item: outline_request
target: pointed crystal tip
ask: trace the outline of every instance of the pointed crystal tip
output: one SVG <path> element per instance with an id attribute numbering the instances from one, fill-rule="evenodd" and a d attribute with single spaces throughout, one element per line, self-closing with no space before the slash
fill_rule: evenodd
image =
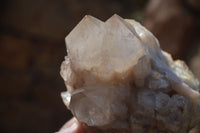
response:
<path id="1" fill-rule="evenodd" d="M 149 132 L 150 133 L 158 133 L 162 132 L 169 133 L 185 133 L 200 121 L 200 114 L 199 116 L 200 105 L 199 82 L 193 75 L 183 61 L 174 61 L 170 55 L 159 48 L 159 43 L 152 33 L 136 21 L 128 19 L 124 19 L 115 14 L 105 22 L 100 21 L 100 20 L 89 15 L 86 15 L 65 39 L 67 48 L 68 54 L 61 66 L 61 75 L 64 81 L 68 91 L 61 94 L 63 100 L 65 104 L 76 118 L 90 127 L 94 127 L 92 132 L 139 133 Z"/>

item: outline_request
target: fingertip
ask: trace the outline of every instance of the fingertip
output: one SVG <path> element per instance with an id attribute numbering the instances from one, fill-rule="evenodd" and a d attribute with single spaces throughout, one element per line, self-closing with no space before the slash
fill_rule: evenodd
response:
<path id="1" fill-rule="evenodd" d="M 67 122 L 60 130 L 60 131 L 56 133 L 85 133 L 84 129 L 82 127 L 80 122 L 78 122 L 76 118 L 73 118 Z"/>

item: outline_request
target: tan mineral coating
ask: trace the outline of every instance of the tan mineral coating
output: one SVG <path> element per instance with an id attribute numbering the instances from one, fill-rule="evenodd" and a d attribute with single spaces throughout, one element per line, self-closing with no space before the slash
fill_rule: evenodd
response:
<path id="1" fill-rule="evenodd" d="M 66 42 L 68 55 L 63 62 L 61 66 L 61 73 L 68 91 L 61 94 L 65 105 L 71 110 L 73 114 L 83 125 L 89 132 L 102 133 L 186 133 L 196 125 L 200 120 L 200 104 L 199 83 L 187 66 L 184 62 L 179 60 L 173 61 L 171 55 L 161 50 L 157 39 L 145 28 L 136 21 L 129 19 L 124 19 L 116 15 L 114 15 L 105 22 L 103 22 L 91 16 L 85 16 L 66 38 Z"/>

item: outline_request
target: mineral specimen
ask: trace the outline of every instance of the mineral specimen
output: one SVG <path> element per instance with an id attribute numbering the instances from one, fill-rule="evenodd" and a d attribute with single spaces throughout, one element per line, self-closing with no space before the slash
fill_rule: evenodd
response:
<path id="1" fill-rule="evenodd" d="M 91 16 L 85 16 L 81 21 L 71 32 L 66 38 L 67 51 L 68 55 L 63 62 L 61 66 L 61 73 L 68 91 L 61 94 L 64 102 L 78 120 L 86 125 L 88 130 L 93 132 L 120 133 L 186 133 L 200 121 L 200 103 L 199 84 L 197 79 L 193 75 L 184 62 L 179 60 L 174 61 L 170 55 L 160 49 L 158 40 L 146 29 L 136 21 L 122 18 L 117 15 L 114 15 L 105 22 L 103 22 Z"/>

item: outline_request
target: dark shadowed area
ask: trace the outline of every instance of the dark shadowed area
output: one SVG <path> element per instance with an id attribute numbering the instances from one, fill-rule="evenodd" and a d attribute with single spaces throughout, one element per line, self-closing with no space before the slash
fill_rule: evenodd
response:
<path id="1" fill-rule="evenodd" d="M 64 56 L 67 54 L 64 39 L 69 33 L 84 16 L 88 14 L 96 17 L 104 21 L 114 14 L 117 14 L 124 18 L 132 18 L 139 21 L 152 32 L 159 39 L 161 47 L 172 54 L 175 59 L 179 58 L 185 61 L 200 80 L 200 2 L 197 0 L 169 0 L 165 1 L 161 0 L 0 0 L 0 108 L 0 132 L 5 133 L 17 132 L 24 133 L 35 133 L 56 132 L 68 120 L 72 117 L 70 112 L 65 107 L 60 96 L 61 92 L 66 90 L 64 83 L 59 73 L 61 63 L 64 59 Z"/>

